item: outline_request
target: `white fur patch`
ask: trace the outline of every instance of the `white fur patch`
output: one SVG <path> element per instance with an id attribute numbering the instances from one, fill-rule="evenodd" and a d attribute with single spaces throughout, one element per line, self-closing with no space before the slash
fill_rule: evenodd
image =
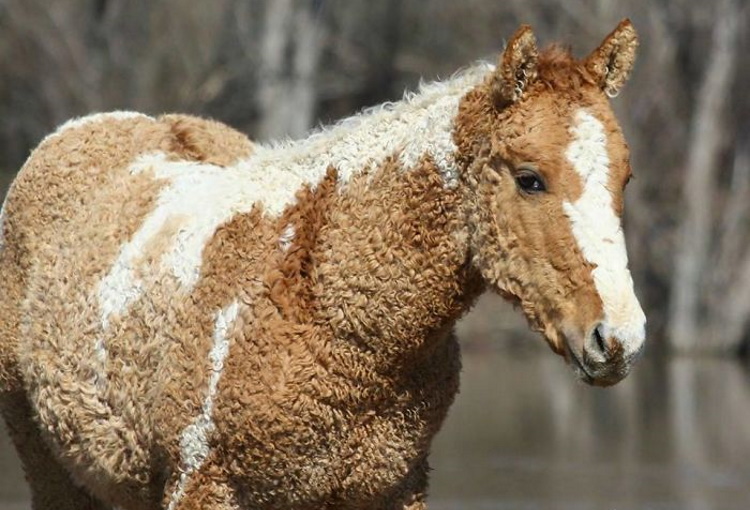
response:
<path id="1" fill-rule="evenodd" d="M 583 180 L 583 194 L 574 203 L 564 202 L 564 209 L 571 222 L 572 231 L 586 260 L 596 266 L 592 272 L 595 285 L 603 304 L 604 312 L 603 335 L 615 338 L 621 342 L 627 353 L 638 352 L 645 338 L 645 316 L 634 292 L 632 278 L 628 268 L 628 259 L 620 219 L 615 213 L 608 185 L 609 177 L 609 160 L 606 135 L 603 124 L 585 109 L 576 111 L 571 132 L 574 138 L 565 155 Z"/>
<path id="2" fill-rule="evenodd" d="M 295 234 L 295 229 L 293 225 L 289 224 L 282 233 L 280 237 L 278 242 L 280 249 L 284 252 L 288 251 L 292 245 Z"/>
<path id="3" fill-rule="evenodd" d="M 71 119 L 62 124 L 53 132 L 44 139 L 42 143 L 53 137 L 60 135 L 65 131 L 83 126 L 87 124 L 99 122 L 107 120 L 122 120 L 136 118 L 146 118 L 148 119 L 152 118 L 139 112 L 125 111 L 110 111 L 112 112 L 95 113 L 76 118 Z"/>
<path id="4" fill-rule="evenodd" d="M 200 469 L 210 452 L 209 437 L 215 426 L 213 420 L 213 407 L 218 385 L 229 349 L 230 339 L 228 335 L 229 330 L 236 320 L 239 308 L 237 301 L 231 304 L 216 314 L 214 326 L 213 346 L 209 354 L 210 370 L 207 393 L 202 406 L 201 412 L 190 425 L 185 428 L 180 436 L 181 456 L 180 473 L 176 487 L 170 498 L 168 510 L 173 510 L 183 496 L 188 482 L 191 475 Z"/>
<path id="5" fill-rule="evenodd" d="M 167 162 L 163 154 L 143 156 L 131 166 L 131 173 L 153 171 L 156 178 L 169 180 L 170 184 L 165 187 L 160 194 L 155 208 L 129 241 L 122 246 L 116 260 L 108 273 L 98 284 L 98 297 L 102 327 L 106 329 L 112 316 L 124 313 L 132 302 L 140 298 L 144 291 L 143 281 L 135 272 L 140 269 L 140 274 L 145 274 L 148 268 L 153 275 L 165 271 L 176 277 L 183 287 L 190 289 L 198 279 L 203 247 L 219 225 L 241 210 L 246 199 L 251 201 L 243 210 L 249 210 L 256 196 L 247 197 L 238 183 L 242 176 L 235 172 L 211 165 L 203 165 L 191 162 Z M 160 268 L 137 267 L 149 242 L 162 232 L 167 222 L 181 218 L 185 218 L 185 226 L 179 230 L 168 252 L 163 255 Z"/>

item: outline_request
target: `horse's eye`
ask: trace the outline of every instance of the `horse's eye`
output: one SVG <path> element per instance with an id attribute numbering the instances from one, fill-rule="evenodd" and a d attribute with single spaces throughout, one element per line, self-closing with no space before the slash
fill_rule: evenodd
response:
<path id="1" fill-rule="evenodd" d="M 516 181 L 519 188 L 526 193 L 538 193 L 546 191 L 546 187 L 542 178 L 535 172 L 528 170 L 522 170 L 516 177 Z"/>

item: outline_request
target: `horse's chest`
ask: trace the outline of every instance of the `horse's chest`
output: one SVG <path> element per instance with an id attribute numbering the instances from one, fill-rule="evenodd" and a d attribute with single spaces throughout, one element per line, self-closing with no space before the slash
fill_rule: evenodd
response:
<path id="1" fill-rule="evenodd" d="M 243 479 L 244 497 L 253 507 L 294 506 L 303 502 L 311 504 L 324 501 L 351 500 L 354 495 L 373 501 L 390 493 L 408 481 L 415 471 L 422 472 L 431 440 L 441 424 L 457 390 L 459 364 L 455 345 L 446 346 L 446 352 L 437 358 L 437 365 L 407 375 L 382 388 L 367 388 L 364 383 L 350 382 L 350 393 L 362 396 L 361 402 L 337 400 L 344 389 L 339 381 L 328 385 L 318 380 L 313 386 L 324 394 L 312 395 L 310 391 L 295 391 L 294 396 L 259 405 L 260 399 L 254 402 L 258 411 L 252 419 L 237 465 L 241 467 L 237 475 Z M 229 445 L 235 453 L 240 451 L 240 444 Z"/>

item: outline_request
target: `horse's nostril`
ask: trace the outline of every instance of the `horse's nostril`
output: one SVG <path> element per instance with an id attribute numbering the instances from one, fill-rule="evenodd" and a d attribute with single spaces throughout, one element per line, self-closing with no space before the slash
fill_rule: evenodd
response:
<path id="1" fill-rule="evenodd" d="M 601 323 L 594 328 L 592 333 L 593 339 L 598 351 L 603 354 L 607 354 L 608 348 L 606 342 L 602 333 L 602 328 Z"/>
<path id="2" fill-rule="evenodd" d="M 600 362 L 606 361 L 611 356 L 610 348 L 610 344 L 604 332 L 602 324 L 598 324 L 591 330 L 585 346 L 585 349 L 590 359 Z"/>

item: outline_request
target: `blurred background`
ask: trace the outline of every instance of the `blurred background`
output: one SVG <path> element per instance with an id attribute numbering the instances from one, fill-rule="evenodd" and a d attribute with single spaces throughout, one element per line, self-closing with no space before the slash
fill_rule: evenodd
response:
<path id="1" fill-rule="evenodd" d="M 312 127 L 347 116 L 368 105 L 396 99 L 423 80 L 443 78 L 479 59 L 494 60 L 519 23 L 531 24 L 542 44 L 563 40 L 579 57 L 594 49 L 623 16 L 632 18 L 642 43 L 634 74 L 614 105 L 631 147 L 635 177 L 627 192 L 625 225 L 633 277 L 650 325 L 646 358 L 626 381 L 608 391 L 584 387 L 505 304 L 490 295 L 459 325 L 465 364 L 462 391 L 434 448 L 431 508 L 522 509 L 747 509 L 750 497 L 750 185 L 750 3 L 745 0 L 460 0 L 215 0 L 211 2 L 94 0 L 0 0 L 0 196 L 40 138 L 70 117 L 118 108 L 151 113 L 186 112 L 219 119 L 259 140 L 301 136 Z M 0 508 L 28 508 L 28 497 L 15 456 L 4 435 L 0 435 Z"/>

